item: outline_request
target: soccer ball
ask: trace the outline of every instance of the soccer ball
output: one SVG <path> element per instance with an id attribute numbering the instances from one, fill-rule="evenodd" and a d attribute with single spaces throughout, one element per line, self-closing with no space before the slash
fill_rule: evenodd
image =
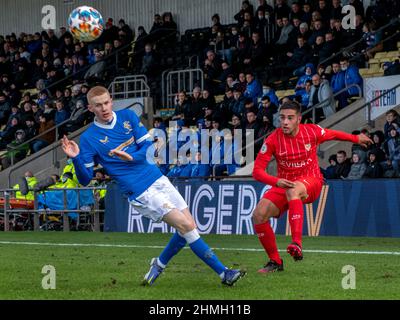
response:
<path id="1" fill-rule="evenodd" d="M 95 9 L 91 7 L 87 6 L 82 6 L 73 10 L 70 15 L 68 19 L 68 23 L 69 29 L 72 34 L 77 40 L 85 42 L 90 42 L 95 40 L 100 37 L 104 29 L 104 22 L 102 17 L 100 13 Z"/>

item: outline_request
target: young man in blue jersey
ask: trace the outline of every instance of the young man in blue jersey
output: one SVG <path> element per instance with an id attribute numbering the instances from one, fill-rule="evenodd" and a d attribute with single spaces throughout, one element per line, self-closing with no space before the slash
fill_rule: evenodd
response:
<path id="1" fill-rule="evenodd" d="M 188 243 L 193 252 L 219 275 L 223 284 L 231 286 L 245 275 L 245 271 L 227 269 L 200 236 L 194 221 L 183 198 L 166 177 L 162 175 L 158 168 L 147 161 L 147 150 L 153 143 L 149 141 L 150 135 L 132 110 L 112 111 L 112 100 L 107 89 L 103 87 L 94 87 L 87 95 L 89 104 L 88 108 L 95 116 L 95 121 L 82 135 L 80 139 L 80 146 L 64 137 L 62 141 L 63 152 L 73 160 L 79 182 L 83 185 L 88 185 L 93 176 L 93 167 L 100 163 L 110 176 L 118 182 L 122 191 L 128 195 L 130 203 L 144 216 L 157 222 L 164 221 L 177 230 L 166 247 L 158 258 L 152 258 L 149 272 L 145 275 L 143 284 L 152 285 L 165 268 L 169 261 Z"/>

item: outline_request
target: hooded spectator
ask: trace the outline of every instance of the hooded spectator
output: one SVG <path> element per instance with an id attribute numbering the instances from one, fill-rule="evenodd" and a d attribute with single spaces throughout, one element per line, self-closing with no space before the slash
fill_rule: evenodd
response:
<path id="1" fill-rule="evenodd" d="M 369 147 L 370 152 L 372 152 L 375 154 L 376 160 L 380 163 L 384 161 L 386 157 L 384 150 L 384 143 L 385 139 L 384 134 L 382 131 L 377 131 L 371 134 L 371 138 L 373 142 Z"/>
<path id="2" fill-rule="evenodd" d="M 389 135 L 389 139 L 387 139 L 386 144 L 387 142 L 388 155 L 388 159 L 391 161 L 395 174 L 396 177 L 400 176 L 400 134 L 398 130 L 395 126 L 391 125 L 388 129 Z"/>
<path id="3" fill-rule="evenodd" d="M 378 160 L 377 155 L 374 151 L 370 151 L 368 155 L 368 164 L 365 172 L 363 177 L 365 178 L 369 178 L 374 179 L 383 177 L 383 169 L 381 165 Z"/>
<path id="4" fill-rule="evenodd" d="M 324 170 L 323 171 L 323 175 L 325 179 L 332 179 L 336 178 L 335 175 L 335 174 L 337 167 L 337 159 L 335 154 L 329 157 L 329 161 L 328 159 L 330 165 Z"/>
<path id="5" fill-rule="evenodd" d="M 346 178 L 342 178 L 345 180 L 357 180 L 362 178 L 363 177 L 366 170 L 366 166 L 365 163 L 361 162 L 360 158 L 358 153 L 353 153 L 352 158 L 352 162 L 349 174 Z"/>
<path id="6" fill-rule="evenodd" d="M 295 89 L 296 91 L 299 90 L 304 89 L 306 85 L 306 82 L 312 80 L 312 77 L 315 73 L 315 68 L 313 64 L 311 63 L 307 63 L 305 66 L 305 70 L 304 74 L 300 77 L 296 85 Z"/>

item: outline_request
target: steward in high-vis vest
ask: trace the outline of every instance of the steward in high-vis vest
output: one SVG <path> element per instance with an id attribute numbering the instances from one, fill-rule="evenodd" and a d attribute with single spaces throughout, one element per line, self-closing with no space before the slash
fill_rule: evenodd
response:
<path id="1" fill-rule="evenodd" d="M 34 193 L 33 191 L 29 191 L 26 195 L 23 195 L 20 190 L 20 184 L 17 184 L 13 186 L 14 191 L 15 190 L 19 190 L 16 192 L 15 198 L 21 200 L 26 200 L 33 201 L 34 199 Z M 28 171 L 25 173 L 25 177 L 29 190 L 33 190 L 36 185 L 38 182 L 37 178 L 32 175 L 34 174 L 30 171 Z"/>

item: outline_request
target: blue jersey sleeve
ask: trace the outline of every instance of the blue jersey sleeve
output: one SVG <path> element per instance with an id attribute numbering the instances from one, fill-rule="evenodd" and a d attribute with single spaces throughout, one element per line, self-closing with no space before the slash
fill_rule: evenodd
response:
<path id="1" fill-rule="evenodd" d="M 93 177 L 93 169 L 95 165 L 95 158 L 96 154 L 93 150 L 90 144 L 83 135 L 80 142 L 80 152 L 77 157 L 73 159 L 74 166 L 76 171 L 76 174 L 80 184 L 87 186 L 91 181 Z"/>

